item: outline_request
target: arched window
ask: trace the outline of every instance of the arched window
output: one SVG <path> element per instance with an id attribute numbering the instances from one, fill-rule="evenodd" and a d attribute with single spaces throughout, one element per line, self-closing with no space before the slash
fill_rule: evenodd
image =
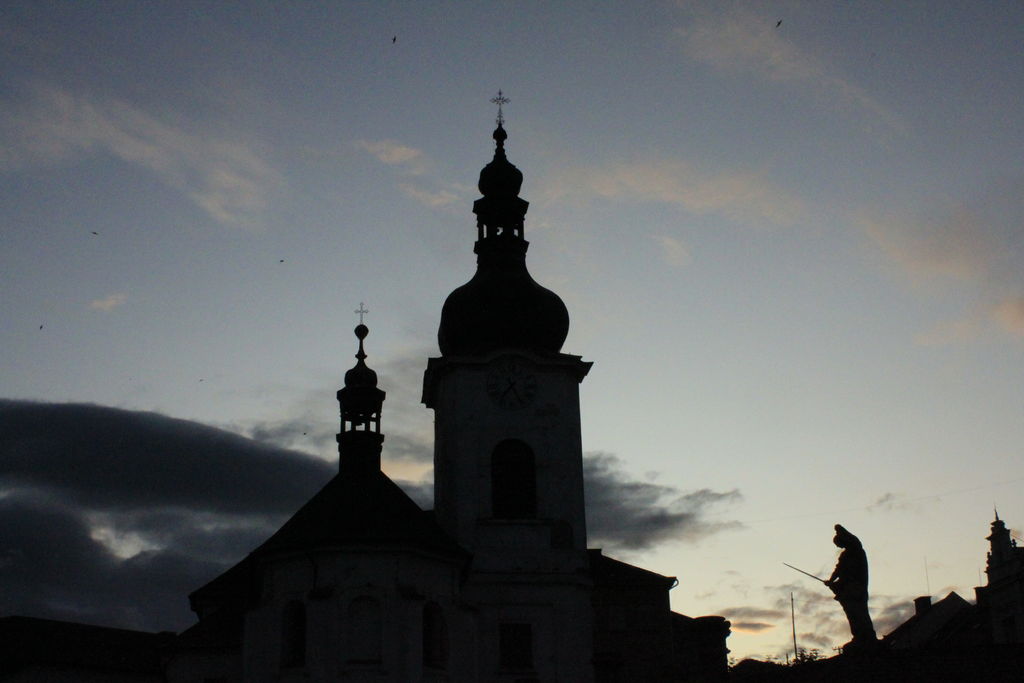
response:
<path id="1" fill-rule="evenodd" d="M 424 605 L 423 616 L 423 662 L 425 666 L 441 669 L 446 669 L 448 658 L 448 639 L 447 628 L 442 609 L 438 604 L 431 602 Z"/>
<path id="2" fill-rule="evenodd" d="M 293 600 L 285 606 L 282 616 L 281 661 L 281 668 L 304 666 L 306 658 L 307 630 L 306 609 L 302 602 Z"/>
<path id="3" fill-rule="evenodd" d="M 535 518 L 537 513 L 535 460 L 533 452 L 528 445 L 520 440 L 511 439 L 500 442 L 494 449 L 491 459 L 491 476 L 492 514 L 495 519 L 514 519 Z"/>
<path id="4" fill-rule="evenodd" d="M 380 603 L 377 599 L 367 596 L 355 598 L 348 606 L 348 661 L 362 663 L 377 663 L 381 662 L 382 620 Z"/>

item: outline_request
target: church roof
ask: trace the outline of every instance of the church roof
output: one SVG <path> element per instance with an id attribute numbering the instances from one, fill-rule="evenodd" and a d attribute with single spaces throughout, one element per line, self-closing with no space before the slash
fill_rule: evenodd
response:
<path id="1" fill-rule="evenodd" d="M 257 589 L 253 573 L 260 561 L 274 554 L 343 546 L 382 549 L 418 549 L 455 558 L 464 558 L 469 554 L 444 532 L 434 520 L 432 513 L 423 510 L 397 485 L 379 470 L 340 473 L 333 478 L 274 534 L 239 563 L 191 594 L 192 607 L 203 613 L 205 604 L 244 601 Z"/>
<path id="2" fill-rule="evenodd" d="M 894 629 L 884 637 L 884 641 L 892 648 L 898 649 L 928 647 L 934 646 L 941 647 L 971 639 L 978 626 L 977 608 L 955 592 L 950 592 L 947 596 L 934 604 L 930 604 L 930 598 L 919 598 L 926 601 L 923 606 L 918 606 L 914 615 Z"/>
<path id="3" fill-rule="evenodd" d="M 337 475 L 274 534 L 253 552 L 263 554 L 328 545 L 364 544 L 412 546 L 451 555 L 461 555 L 466 552 L 438 526 L 429 513 L 425 512 L 398 486 L 378 469 L 355 476 Z"/>
<path id="4" fill-rule="evenodd" d="M 600 549 L 589 549 L 588 553 L 590 561 L 590 567 L 595 586 L 655 588 L 667 591 L 677 584 L 677 578 L 660 574 L 605 556 Z"/>

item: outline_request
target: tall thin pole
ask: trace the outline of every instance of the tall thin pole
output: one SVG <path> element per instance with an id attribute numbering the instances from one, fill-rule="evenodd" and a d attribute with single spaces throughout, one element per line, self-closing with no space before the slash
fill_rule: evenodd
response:
<path id="1" fill-rule="evenodd" d="M 797 641 L 795 625 L 795 608 L 794 595 L 791 591 L 791 617 L 793 641 L 794 653 L 794 662 L 796 662 L 798 657 Z"/>

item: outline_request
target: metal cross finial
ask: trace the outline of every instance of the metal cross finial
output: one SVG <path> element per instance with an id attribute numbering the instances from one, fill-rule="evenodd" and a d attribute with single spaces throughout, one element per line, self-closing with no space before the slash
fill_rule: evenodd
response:
<path id="1" fill-rule="evenodd" d="M 360 324 L 363 324 L 363 318 L 365 314 L 369 313 L 369 310 L 365 308 L 365 304 L 362 302 L 359 303 L 359 309 L 355 310 L 354 313 L 358 314 L 360 319 Z"/>
<path id="2" fill-rule="evenodd" d="M 509 98 L 503 96 L 502 91 L 499 89 L 497 96 L 489 101 L 492 103 L 497 104 L 498 108 L 498 113 L 496 122 L 499 126 L 503 125 L 504 121 L 502 110 L 502 106 L 510 102 Z"/>

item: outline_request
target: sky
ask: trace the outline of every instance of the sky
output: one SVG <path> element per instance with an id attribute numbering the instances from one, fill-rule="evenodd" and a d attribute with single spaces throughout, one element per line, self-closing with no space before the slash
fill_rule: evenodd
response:
<path id="1" fill-rule="evenodd" d="M 178 631 L 192 623 L 185 596 L 252 549 L 331 476 L 336 463 L 337 391 L 354 361 L 356 310 L 365 301 L 368 359 L 386 391 L 384 469 L 429 507 L 433 416 L 418 402 L 444 299 L 474 273 L 476 179 L 493 154 L 494 95 L 503 90 L 509 159 L 523 172 L 530 274 L 565 300 L 572 322 L 563 350 L 595 363 L 581 390 L 590 545 L 679 580 L 672 606 L 687 615 L 722 614 L 732 621 L 731 656 L 777 656 L 791 649 L 791 594 L 800 646 L 826 651 L 849 638 L 840 608 L 823 587 L 783 566 L 783 561 L 826 576 L 836 560 L 831 527 L 839 522 L 861 538 L 871 563 L 871 611 L 882 634 L 909 615 L 912 598 L 956 591 L 969 600 L 981 582 L 993 509 L 1015 530 L 1024 527 L 1024 97 L 1024 5 L 1014 2 L 498 3 L 9 3 L 0 7 L 0 587 L 0 612 Z"/>

